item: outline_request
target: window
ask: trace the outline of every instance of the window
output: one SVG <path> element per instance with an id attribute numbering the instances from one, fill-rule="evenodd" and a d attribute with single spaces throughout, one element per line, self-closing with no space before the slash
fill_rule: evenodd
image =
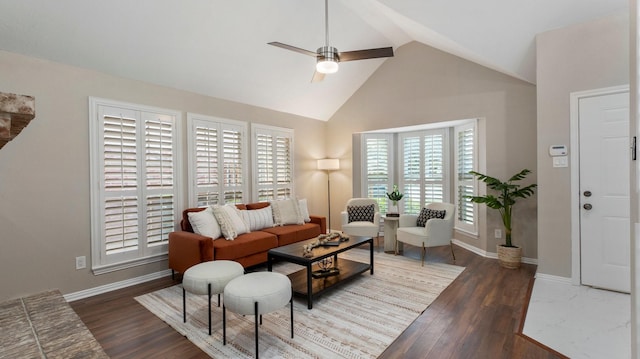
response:
<path id="1" fill-rule="evenodd" d="M 189 166 L 189 204 L 193 207 L 199 207 L 216 204 L 248 202 L 247 159 L 247 142 L 246 137 L 247 127 L 246 123 L 193 114 L 187 114 Z"/>
<path id="2" fill-rule="evenodd" d="M 91 194 L 92 258 L 93 271 L 97 274 L 159 260 L 166 258 L 168 233 L 174 230 L 179 191 L 175 174 L 180 172 L 176 165 L 178 143 L 177 123 L 180 119 L 179 112 L 122 103 L 90 97 Z"/>
<path id="3" fill-rule="evenodd" d="M 362 158 L 364 159 L 363 170 L 363 187 L 366 191 L 366 197 L 377 199 L 381 213 L 386 214 L 387 210 L 387 200 L 386 193 L 391 191 L 393 185 L 392 180 L 392 162 L 391 150 L 393 142 L 393 138 L 391 134 L 363 134 L 363 149 Z"/>
<path id="4" fill-rule="evenodd" d="M 293 130 L 269 126 L 252 124 L 252 151 L 254 171 L 253 170 L 254 198 L 260 201 L 266 201 L 292 197 L 294 188 L 293 177 Z"/>
<path id="5" fill-rule="evenodd" d="M 449 197 L 446 189 L 448 181 L 448 129 L 443 129 L 403 133 L 399 133 L 399 155 L 401 171 L 399 185 L 404 194 L 404 199 L 400 202 L 403 207 L 404 213 L 417 214 L 426 204 L 434 202 L 447 202 Z"/>
<path id="6" fill-rule="evenodd" d="M 405 197 L 398 203 L 402 206 L 401 213 L 417 214 L 425 204 L 436 202 L 450 202 L 456 204 L 456 229 L 477 235 L 477 207 L 465 197 L 477 194 L 477 181 L 468 173 L 478 167 L 478 157 L 477 120 L 462 120 L 427 125 L 404 132 L 400 129 L 395 129 L 388 133 L 378 132 L 363 133 L 360 138 L 360 157 L 354 156 L 354 167 L 362 176 L 356 180 L 361 181 L 359 195 L 378 199 L 382 213 L 386 213 L 387 200 L 386 195 L 395 183 Z M 398 164 L 396 168 L 394 161 Z"/>
<path id="7" fill-rule="evenodd" d="M 474 196 L 477 192 L 477 180 L 468 172 L 476 169 L 477 155 L 475 132 L 475 122 L 462 125 L 454 128 L 456 158 L 455 163 L 456 170 L 455 185 L 456 190 L 455 197 L 455 202 L 457 206 L 457 212 L 456 227 L 460 229 L 473 233 L 477 233 L 475 205 L 465 196 Z"/>

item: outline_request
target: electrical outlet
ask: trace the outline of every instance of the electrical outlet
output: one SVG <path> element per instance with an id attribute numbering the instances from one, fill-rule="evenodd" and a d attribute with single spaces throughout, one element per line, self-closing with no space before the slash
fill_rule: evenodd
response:
<path id="1" fill-rule="evenodd" d="M 82 269 L 86 268 L 86 256 L 79 256 L 75 258 L 76 266 L 76 270 Z"/>
<path id="2" fill-rule="evenodd" d="M 498 239 L 502 238 L 502 230 L 500 229 L 495 229 L 495 238 Z"/>

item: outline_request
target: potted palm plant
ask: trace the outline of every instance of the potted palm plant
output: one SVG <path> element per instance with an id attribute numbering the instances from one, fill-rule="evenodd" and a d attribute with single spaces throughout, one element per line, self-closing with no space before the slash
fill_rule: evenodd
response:
<path id="1" fill-rule="evenodd" d="M 526 198 L 532 196 L 537 185 L 533 184 L 522 187 L 517 182 L 525 178 L 532 171 L 524 169 L 504 182 L 496 178 L 473 171 L 468 172 L 484 182 L 490 190 L 497 191 L 497 195 L 489 194 L 482 196 L 468 196 L 473 203 L 484 203 L 490 208 L 498 210 L 502 219 L 506 239 L 505 244 L 497 246 L 498 258 L 503 267 L 515 269 L 519 268 L 521 260 L 521 248 L 513 245 L 512 240 L 512 224 L 513 206 L 518 198 Z"/>

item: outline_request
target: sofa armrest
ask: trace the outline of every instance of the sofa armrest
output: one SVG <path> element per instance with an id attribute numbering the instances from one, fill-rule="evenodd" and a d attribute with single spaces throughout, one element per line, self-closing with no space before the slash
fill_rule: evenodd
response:
<path id="1" fill-rule="evenodd" d="M 427 221 L 425 227 L 427 235 L 433 245 L 444 245 L 449 244 L 453 235 L 453 219 L 445 220 L 447 219 L 442 219 L 432 218 Z"/>
<path id="2" fill-rule="evenodd" d="M 314 223 L 319 225 L 321 230 L 321 233 L 326 233 L 326 228 L 327 226 L 326 221 L 326 217 L 322 216 L 320 216 L 310 215 L 311 223 Z"/>
<path id="3" fill-rule="evenodd" d="M 177 231 L 169 233 L 169 247 L 168 252 L 169 268 L 178 272 L 183 273 L 190 267 L 196 264 L 213 260 L 213 238 L 185 231 Z"/>
<path id="4" fill-rule="evenodd" d="M 399 218 L 399 227 L 413 227 L 417 226 L 417 221 L 418 215 L 406 214 L 401 214 Z"/>

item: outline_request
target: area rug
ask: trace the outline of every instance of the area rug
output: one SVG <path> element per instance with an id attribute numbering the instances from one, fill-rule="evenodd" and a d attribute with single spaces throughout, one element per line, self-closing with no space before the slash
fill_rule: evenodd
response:
<path id="1" fill-rule="evenodd" d="M 411 324 L 464 269 L 463 267 L 437 263 L 426 263 L 422 268 L 419 260 L 383 253 L 375 253 L 374 276 L 367 272 L 315 298 L 312 311 L 307 309 L 306 300 L 299 298 L 294 299 L 294 338 L 290 338 L 290 310 L 288 306 L 274 312 L 263 315 L 263 323 L 259 329 L 260 358 L 376 358 Z M 208 336 L 207 296 L 187 294 L 187 324 L 182 321 L 182 291 L 181 284 L 137 297 L 137 301 L 196 345 L 213 358 L 255 358 L 254 325 L 253 315 L 244 317 L 227 311 L 227 345 L 222 346 L 222 308 L 215 306 L 216 296 L 212 300 L 212 335 Z M 369 251 L 356 249 L 341 254 L 340 257 L 365 262 L 369 261 Z M 273 270 L 285 274 L 294 272 L 302 267 L 289 263 L 278 263 Z"/>

